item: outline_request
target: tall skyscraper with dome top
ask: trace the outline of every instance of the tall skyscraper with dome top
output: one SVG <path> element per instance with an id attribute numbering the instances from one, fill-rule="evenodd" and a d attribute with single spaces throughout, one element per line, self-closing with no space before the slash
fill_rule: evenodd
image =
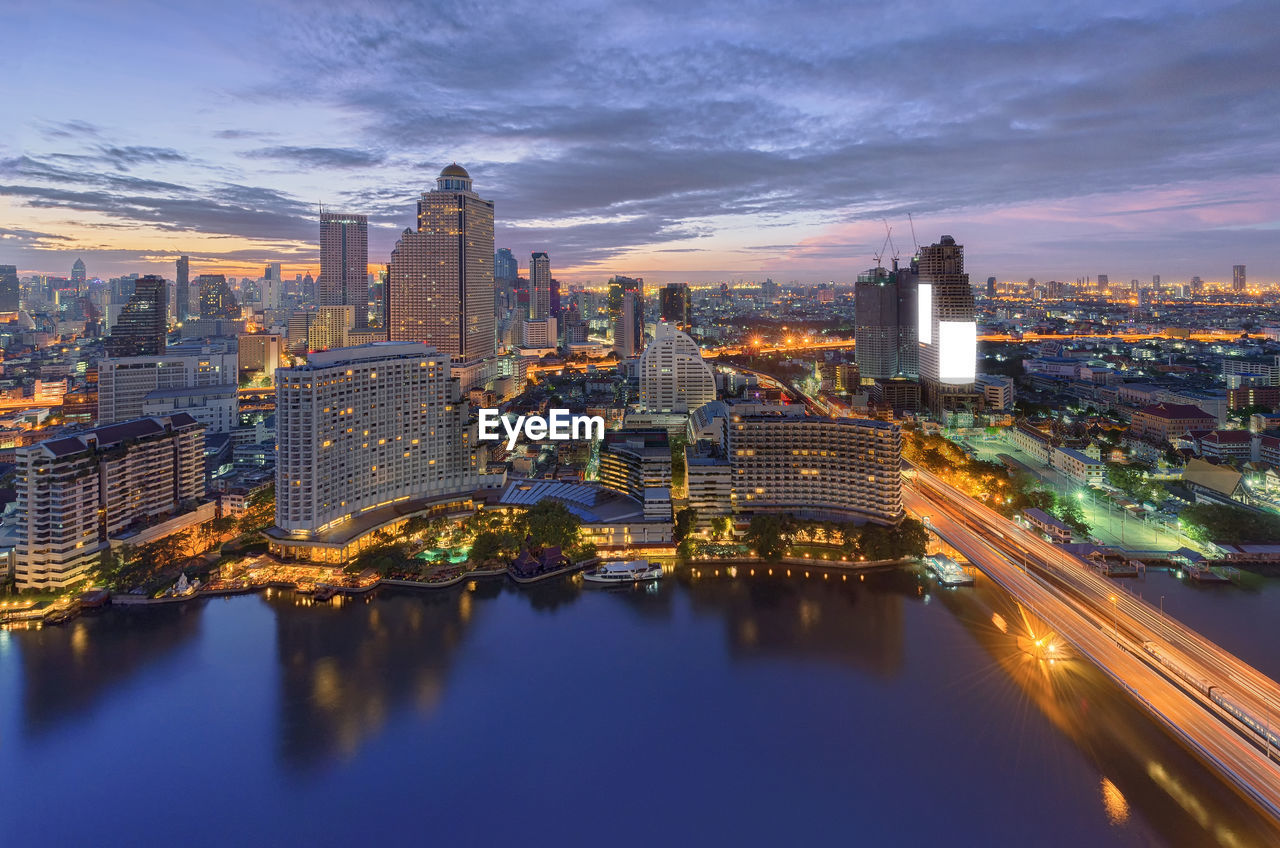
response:
<path id="1" fill-rule="evenodd" d="M 494 205 L 473 192 L 471 177 L 464 167 L 452 162 L 440 172 L 435 190 L 422 193 L 418 202 L 417 231 L 406 228 L 392 253 L 386 297 L 388 340 L 424 342 L 462 363 L 493 357 L 496 352 L 494 305 Z"/>

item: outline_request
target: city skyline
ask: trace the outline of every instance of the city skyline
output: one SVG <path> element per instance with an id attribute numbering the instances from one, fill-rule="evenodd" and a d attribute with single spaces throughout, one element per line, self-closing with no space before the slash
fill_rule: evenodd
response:
<path id="1" fill-rule="evenodd" d="M 1272 235 L 1280 218 L 1274 130 L 1277 39 L 1259 2 L 1208 9 L 1190 3 L 1150 3 L 1117 15 L 1102 5 L 1046 11 L 973 3 L 946 16 L 844 6 L 836 20 L 818 5 L 747 16 L 727 29 L 728 8 L 638 16 L 629 8 L 537 10 L 557 49 L 533 49 L 523 36 L 521 9 L 439 6 L 429 15 L 395 7 L 331 11 L 317 22 L 305 7 L 175 10 L 149 17 L 51 5 L 0 12 L 6 30 L 23 34 L 24 49 L 8 74 L 22 81 L 15 103 L 25 118 L 0 143 L 0 259 L 26 273 L 66 274 L 78 256 L 95 276 L 171 271 L 182 253 L 201 271 L 253 276 L 264 263 L 281 262 L 288 274 L 318 271 L 315 225 L 321 203 L 369 217 L 369 259 L 381 263 L 409 220 L 405 207 L 450 160 L 464 164 L 496 203 L 497 241 L 521 256 L 540 249 L 555 255 L 561 279 L 601 281 L 616 273 L 694 282 L 740 278 L 851 282 L 883 242 L 885 218 L 903 255 L 911 253 L 910 211 L 920 232 L 949 232 L 982 249 L 968 258 L 978 278 L 1151 277 L 1229 282 L 1231 265 L 1244 264 L 1262 285 L 1280 277 Z M 122 52 L 144 43 L 167 73 L 141 81 L 127 68 L 105 68 L 88 80 L 62 58 L 61 45 L 90 30 Z M 489 52 L 506 57 L 463 74 L 443 72 Z M 926 57 L 924 61 L 870 61 L 870 55 Z"/>

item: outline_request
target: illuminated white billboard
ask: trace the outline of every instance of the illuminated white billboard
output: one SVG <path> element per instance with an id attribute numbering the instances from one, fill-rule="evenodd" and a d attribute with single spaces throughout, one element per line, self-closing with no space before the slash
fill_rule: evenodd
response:
<path id="1" fill-rule="evenodd" d="M 972 321 L 939 321 L 939 379 L 942 383 L 955 384 L 971 384 L 976 378 L 977 347 L 977 324 Z"/>
<path id="2" fill-rule="evenodd" d="M 917 297 L 918 308 L 917 325 L 919 342 L 927 345 L 932 343 L 932 285 L 928 283 L 919 283 Z"/>

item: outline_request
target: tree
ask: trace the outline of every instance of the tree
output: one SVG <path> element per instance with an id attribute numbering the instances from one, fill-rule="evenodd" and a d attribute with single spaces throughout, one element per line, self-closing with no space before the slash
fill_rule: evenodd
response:
<path id="1" fill-rule="evenodd" d="M 788 516 L 783 516 L 767 513 L 758 513 L 753 515 L 745 535 L 747 542 L 753 547 L 760 558 L 772 562 L 777 561 L 789 546 L 794 531 Z"/>
<path id="2" fill-rule="evenodd" d="M 928 531 L 922 522 L 913 518 L 907 517 L 902 522 L 897 529 L 897 541 L 898 557 L 904 557 L 919 558 L 924 556 L 927 550 L 928 538 Z"/>
<path id="3" fill-rule="evenodd" d="M 1201 542 L 1213 542 L 1226 541 L 1249 544 L 1264 544 L 1280 542 L 1280 515 L 1265 513 L 1241 507 L 1222 504 L 1193 504 L 1183 509 L 1179 515 L 1179 519 L 1191 537 Z"/>
<path id="4" fill-rule="evenodd" d="M 549 547 L 559 547 L 563 550 L 568 548 L 576 541 L 581 525 L 581 519 L 572 513 L 560 502 L 548 499 L 540 501 L 524 512 L 514 524 L 523 537 L 528 537 L 532 549 L 541 549 Z"/>
<path id="5" fill-rule="evenodd" d="M 509 561 L 518 553 L 519 541 L 514 534 L 508 531 L 485 530 L 476 535 L 472 543 L 469 556 L 470 561 L 477 565 L 482 565 L 496 560 Z"/>
<path id="6" fill-rule="evenodd" d="M 687 507 L 676 513 L 675 520 L 673 527 L 673 540 L 678 543 L 682 541 L 690 535 L 697 521 L 697 517 L 696 510 L 691 507 Z"/>
<path id="7" fill-rule="evenodd" d="M 713 535 L 719 539 L 725 539 L 729 538 L 732 532 L 733 526 L 732 518 L 729 516 L 720 516 L 712 520 L 712 527 Z"/>

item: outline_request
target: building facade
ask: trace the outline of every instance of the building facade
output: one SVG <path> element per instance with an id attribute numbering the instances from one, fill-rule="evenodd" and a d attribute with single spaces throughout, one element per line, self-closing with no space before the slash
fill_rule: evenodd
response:
<path id="1" fill-rule="evenodd" d="M 349 306 L 353 308 L 353 329 L 364 329 L 368 327 L 369 298 L 368 269 L 368 225 L 366 216 L 322 211 L 320 218 L 320 274 L 316 287 L 316 300 L 318 306 Z"/>
<path id="2" fill-rule="evenodd" d="M 543 320 L 551 316 L 551 274 L 548 254 L 544 252 L 532 252 L 529 268 L 529 298 L 528 319 L 535 321 Z"/>
<path id="3" fill-rule="evenodd" d="M 656 324 L 654 340 L 645 347 L 640 359 L 639 385 L 641 404 L 647 412 L 690 412 L 716 399 L 715 374 L 704 360 L 697 344 L 686 334 L 665 321 Z"/>
<path id="4" fill-rule="evenodd" d="M 21 448 L 16 451 L 19 529 L 15 573 L 19 588 L 51 589 L 72 585 L 86 577 L 107 545 L 134 525 L 193 510 L 204 495 L 204 428 L 188 415 L 178 414 L 119 423 Z"/>
<path id="5" fill-rule="evenodd" d="M 924 405 L 935 415 L 939 416 L 952 411 L 981 409 L 981 395 L 974 388 L 977 360 L 977 330 L 974 298 L 964 266 L 963 246 L 958 244 L 952 236 L 944 235 L 936 244 L 921 247 L 916 260 L 920 379 Z"/>
<path id="6" fill-rule="evenodd" d="M 893 271 L 878 267 L 859 275 L 855 287 L 855 357 L 861 376 L 870 379 L 917 378 L 919 370 L 919 355 L 916 328 L 916 276 L 907 268 L 896 268 L 896 262 Z"/>
<path id="7" fill-rule="evenodd" d="M 733 501 L 735 512 L 784 512 L 807 518 L 864 521 L 888 525 L 899 523 L 903 514 L 901 491 L 901 432 L 893 422 L 845 418 L 799 417 L 767 414 L 736 416 L 728 423 L 728 455 L 733 477 Z"/>
<path id="8" fill-rule="evenodd" d="M 473 492 L 480 484 L 477 454 L 468 426 L 468 408 L 451 373 L 449 356 L 420 343 L 380 342 L 314 354 L 306 365 L 277 370 L 277 436 L 276 541 L 295 548 L 337 534 L 358 534 L 364 523 L 381 521 L 385 514 L 409 503 Z"/>
<path id="9" fill-rule="evenodd" d="M 166 348 L 167 310 L 168 287 L 164 279 L 153 274 L 138 278 L 134 290 L 114 324 L 105 344 L 107 355 L 114 357 L 156 355 L 163 354 Z"/>
<path id="10" fill-rule="evenodd" d="M 391 341 L 423 342 L 458 360 L 467 361 L 495 356 L 496 350 L 493 262 L 494 258 L 494 205 L 474 193 L 470 176 L 464 168 L 452 163 L 440 172 L 436 190 L 423 193 L 418 203 L 418 231 L 406 230 L 392 252 L 386 302 L 388 337 Z"/>

